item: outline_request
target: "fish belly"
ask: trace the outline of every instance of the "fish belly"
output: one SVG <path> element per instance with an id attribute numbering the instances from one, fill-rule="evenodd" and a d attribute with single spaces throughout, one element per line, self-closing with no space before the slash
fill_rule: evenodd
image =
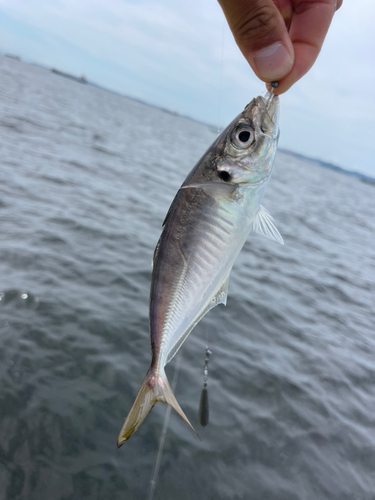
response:
<path id="1" fill-rule="evenodd" d="M 250 231 L 254 215 L 249 214 L 248 208 L 231 199 L 216 200 L 201 189 L 185 189 L 181 194 L 178 204 L 169 218 L 162 234 L 157 256 L 155 260 L 151 289 L 150 318 L 151 340 L 155 362 L 163 367 L 174 355 L 191 330 L 204 314 L 216 293 L 227 278 L 235 260 Z"/>

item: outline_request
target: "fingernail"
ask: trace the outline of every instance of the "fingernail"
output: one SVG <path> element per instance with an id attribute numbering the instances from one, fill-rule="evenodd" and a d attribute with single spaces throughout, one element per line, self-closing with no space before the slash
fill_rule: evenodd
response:
<path id="1" fill-rule="evenodd" d="M 264 79 L 270 81 L 275 81 L 282 78 L 284 76 L 290 71 L 293 65 L 293 59 L 283 44 L 278 42 L 257 52 L 254 57 L 254 61 L 260 76 Z"/>

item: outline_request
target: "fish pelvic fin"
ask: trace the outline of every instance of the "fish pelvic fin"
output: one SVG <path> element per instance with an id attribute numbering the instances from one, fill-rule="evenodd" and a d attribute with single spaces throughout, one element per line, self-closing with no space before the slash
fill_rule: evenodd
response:
<path id="1" fill-rule="evenodd" d="M 120 447 L 138 428 L 152 409 L 155 404 L 160 401 L 165 403 L 172 407 L 175 411 L 187 424 L 196 438 L 196 432 L 178 403 L 169 384 L 168 380 L 164 371 L 156 376 L 154 369 L 150 367 L 143 381 L 137 396 L 119 434 L 117 441 L 117 446 Z"/>

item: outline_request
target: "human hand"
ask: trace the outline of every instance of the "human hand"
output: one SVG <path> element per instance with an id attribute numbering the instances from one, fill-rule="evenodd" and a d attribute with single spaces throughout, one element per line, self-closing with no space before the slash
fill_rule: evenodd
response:
<path id="1" fill-rule="evenodd" d="M 257 76 L 262 80 L 268 83 L 278 81 L 280 85 L 274 90 L 274 94 L 282 94 L 308 72 L 313 65 L 319 53 L 328 30 L 335 11 L 341 7 L 343 0 L 218 0 L 223 10 L 236 42 L 244 56 Z"/>

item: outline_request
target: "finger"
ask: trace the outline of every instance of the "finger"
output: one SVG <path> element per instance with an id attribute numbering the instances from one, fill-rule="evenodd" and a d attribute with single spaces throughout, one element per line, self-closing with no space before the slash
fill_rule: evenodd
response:
<path id="1" fill-rule="evenodd" d="M 279 80 L 290 72 L 293 66 L 294 58 L 294 51 L 282 16 L 272 0 L 218 0 L 223 10 L 238 46 L 255 73 L 260 79 L 267 82 Z"/>
<path id="2" fill-rule="evenodd" d="M 283 18 L 287 29 L 288 31 L 291 23 L 293 12 L 293 7 L 292 0 L 273 0 L 273 1 Z"/>
<path id="3" fill-rule="evenodd" d="M 342 2 L 333 0 L 295 0 L 294 5 L 294 12 L 289 33 L 294 49 L 295 56 L 293 68 L 287 76 L 283 79 L 279 80 L 279 85 L 275 93 L 281 94 L 287 90 L 296 82 L 309 71 L 316 60 L 320 51 L 334 14 L 335 10 L 341 6 Z"/>

